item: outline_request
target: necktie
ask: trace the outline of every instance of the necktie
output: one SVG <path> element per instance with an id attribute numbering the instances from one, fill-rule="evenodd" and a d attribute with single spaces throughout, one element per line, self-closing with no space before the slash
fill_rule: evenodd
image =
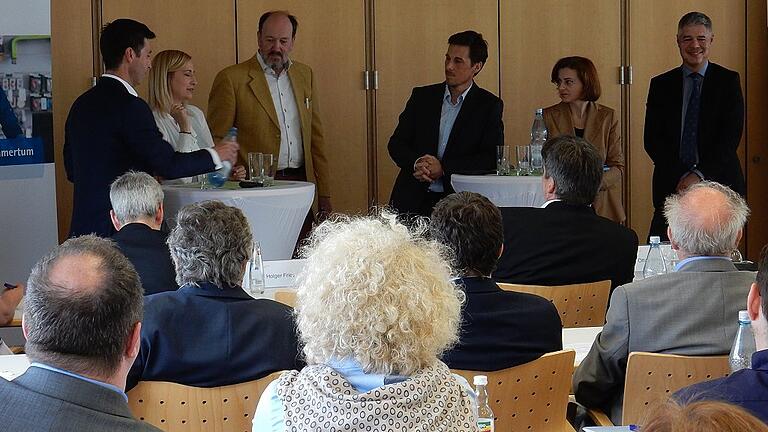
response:
<path id="1" fill-rule="evenodd" d="M 692 81 L 692 89 L 687 108 L 684 123 L 684 127 L 680 145 L 680 152 L 679 154 L 681 162 L 685 168 L 690 169 L 694 167 L 698 162 L 698 127 L 700 107 L 700 85 L 702 76 L 695 72 L 688 76 Z"/>

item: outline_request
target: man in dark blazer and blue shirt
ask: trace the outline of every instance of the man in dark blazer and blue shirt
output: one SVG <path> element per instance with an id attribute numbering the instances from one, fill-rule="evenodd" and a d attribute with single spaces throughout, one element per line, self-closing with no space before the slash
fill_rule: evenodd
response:
<path id="1" fill-rule="evenodd" d="M 653 195 L 654 213 L 649 235 L 656 235 L 666 239 L 666 221 L 663 214 L 663 208 L 666 197 L 683 190 L 692 184 L 704 180 L 714 181 L 725 185 L 741 195 L 745 195 L 745 183 L 739 159 L 736 152 L 742 135 L 744 116 L 744 102 L 738 73 L 727 69 L 708 60 L 714 38 L 711 19 L 701 12 L 690 12 L 681 18 L 678 25 L 677 41 L 683 65 L 651 79 L 647 102 L 644 135 L 644 147 L 654 164 L 653 183 Z"/>
<path id="2" fill-rule="evenodd" d="M 388 145 L 389 154 L 400 170 L 392 190 L 390 205 L 400 213 L 415 215 L 429 216 L 433 207 L 440 199 L 453 192 L 450 180 L 453 173 L 491 172 L 495 169 L 496 147 L 503 144 L 502 102 L 500 98 L 479 87 L 473 80 L 483 67 L 488 57 L 488 45 L 479 33 L 469 30 L 451 36 L 448 41 L 449 46 L 445 58 L 445 82 L 428 86 L 414 88 Z"/>
<path id="3" fill-rule="evenodd" d="M 109 216 L 110 205 L 108 196 L 109 186 L 116 178 L 131 169 L 147 172 L 167 178 L 187 177 L 219 169 L 223 160 L 235 161 L 238 147 L 236 143 L 219 143 L 212 149 L 205 149 L 190 153 L 176 153 L 170 144 L 162 139 L 149 107 L 138 95 L 134 89 L 144 78 L 151 65 L 151 51 L 150 40 L 155 36 L 144 24 L 128 19 L 118 19 L 104 26 L 100 40 L 100 49 L 106 72 L 94 87 L 82 94 L 72 105 L 65 126 L 64 161 L 68 180 L 74 184 L 74 197 L 70 236 L 92 233 L 108 237 L 114 232 Z"/>
<path id="4" fill-rule="evenodd" d="M 453 193 L 438 202 L 431 216 L 430 229 L 431 235 L 454 251 L 454 267 L 460 277 L 456 282 L 463 287 L 467 298 L 462 311 L 462 324 L 459 344 L 443 355 L 443 360 L 450 368 L 471 370 L 494 371 L 529 362 L 546 353 L 562 349 L 562 326 L 557 310 L 551 302 L 536 295 L 502 290 L 490 277 L 502 248 L 502 222 L 500 210 L 482 195 L 470 192 Z"/>

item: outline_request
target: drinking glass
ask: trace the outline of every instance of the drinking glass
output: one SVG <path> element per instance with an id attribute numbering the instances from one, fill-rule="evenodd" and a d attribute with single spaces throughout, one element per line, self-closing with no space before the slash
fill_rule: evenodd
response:
<path id="1" fill-rule="evenodd" d="M 262 176 L 260 164 L 259 159 L 261 153 L 255 152 L 248 152 L 248 172 L 249 180 L 253 182 L 256 181 L 260 181 Z"/>
<path id="2" fill-rule="evenodd" d="M 529 145 L 516 145 L 517 165 L 517 171 L 518 175 L 522 176 L 526 176 L 530 174 L 531 164 L 530 166 L 531 156 L 531 149 Z"/>
<path id="3" fill-rule="evenodd" d="M 274 179 L 276 166 L 273 154 L 261 153 L 259 157 L 259 164 L 260 168 L 261 176 L 264 186 L 270 186 L 274 184 Z"/>
<path id="4" fill-rule="evenodd" d="M 496 172 L 498 176 L 505 176 L 510 174 L 510 150 L 509 146 L 501 145 L 497 147 L 497 168 Z"/>

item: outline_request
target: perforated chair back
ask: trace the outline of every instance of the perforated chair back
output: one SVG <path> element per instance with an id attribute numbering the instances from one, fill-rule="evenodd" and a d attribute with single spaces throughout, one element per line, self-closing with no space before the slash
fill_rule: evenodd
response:
<path id="1" fill-rule="evenodd" d="M 610 291 L 611 282 L 608 280 L 597 282 L 555 286 L 527 285 L 498 283 L 503 290 L 529 293 L 541 296 L 551 301 L 555 306 L 560 316 L 563 326 L 567 328 L 580 327 L 596 327 L 604 325 Z"/>
<path id="2" fill-rule="evenodd" d="M 664 354 L 641 352 L 631 352 L 628 359 L 624 395 L 622 424 L 639 424 L 651 405 L 662 401 L 681 388 L 700 382 L 723 377 L 730 373 L 728 356 L 688 356 Z"/>
<path id="3" fill-rule="evenodd" d="M 522 365 L 497 371 L 485 372 L 462 370 L 452 371 L 464 377 L 472 384 L 474 375 L 488 375 L 489 402 L 495 416 L 495 428 L 496 432 L 519 431 L 574 431 L 566 419 L 566 412 L 574 366 L 575 350 L 565 350 L 546 354 L 538 359 Z"/>
<path id="4" fill-rule="evenodd" d="M 258 380 L 233 385 L 209 388 L 192 387 L 174 383 L 145 381 L 140 383 L 128 392 L 129 406 L 135 417 L 168 432 L 183 431 L 227 431 L 248 432 L 252 431 L 252 420 L 259 398 L 269 383 L 278 378 L 282 372 L 276 372 Z"/>

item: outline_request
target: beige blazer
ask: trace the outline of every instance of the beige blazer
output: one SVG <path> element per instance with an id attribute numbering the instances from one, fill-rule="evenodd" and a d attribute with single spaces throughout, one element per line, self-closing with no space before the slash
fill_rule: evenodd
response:
<path id="1" fill-rule="evenodd" d="M 231 126 L 237 127 L 241 161 L 247 161 L 247 153 L 252 152 L 271 153 L 278 156 L 280 146 L 280 130 L 276 112 L 266 79 L 258 59 L 254 56 L 246 62 L 230 66 L 219 72 L 215 79 L 210 93 L 207 118 L 213 137 L 217 141 L 225 135 Z M 330 197 L 329 176 L 313 73 L 309 66 L 293 61 L 287 72 L 292 86 L 300 116 L 304 156 L 304 164 L 308 181 L 316 183 L 319 196 Z"/>
<path id="2" fill-rule="evenodd" d="M 594 102 L 588 102 L 584 138 L 598 149 L 608 170 L 604 172 L 601 185 L 593 205 L 597 214 L 622 224 L 626 219 L 622 198 L 622 177 L 625 164 L 619 129 L 618 120 L 613 109 Z M 562 102 L 544 109 L 544 119 L 550 138 L 562 135 L 576 135 L 568 104 Z"/>

